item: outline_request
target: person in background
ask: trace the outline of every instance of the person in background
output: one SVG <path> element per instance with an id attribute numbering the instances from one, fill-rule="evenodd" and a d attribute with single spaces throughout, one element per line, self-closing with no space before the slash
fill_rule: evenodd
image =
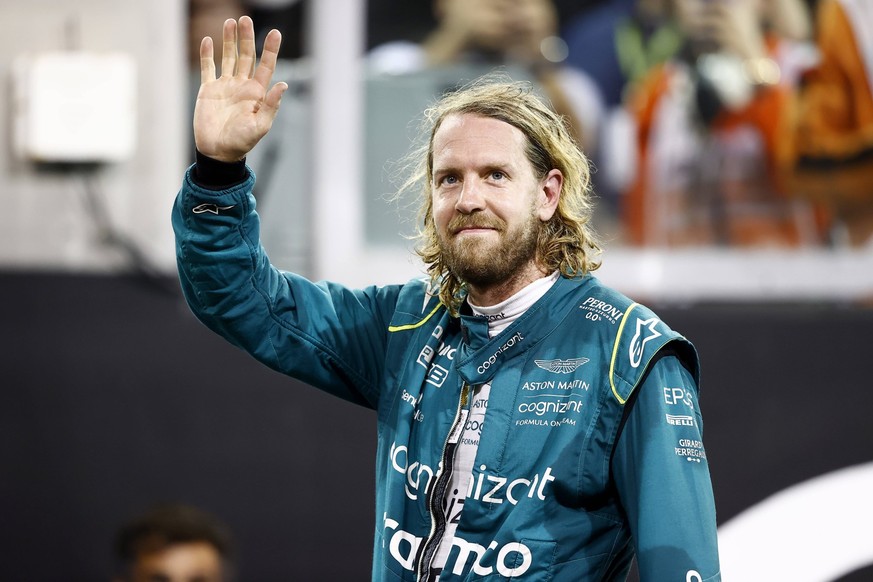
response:
<path id="1" fill-rule="evenodd" d="M 600 197 L 598 222 L 602 232 L 614 237 L 620 230 L 619 223 L 621 194 L 627 183 L 628 164 L 608 163 L 612 160 L 625 158 L 627 147 L 627 114 L 623 106 L 625 94 L 640 81 L 655 67 L 675 57 L 682 45 L 683 38 L 674 19 L 668 17 L 664 0 L 607 0 L 570 19 L 563 28 L 562 34 L 568 45 L 567 66 L 581 71 L 591 79 L 604 109 L 588 130 L 596 135 L 596 149 L 589 148 L 585 150 L 600 169 L 594 176 L 595 189 Z"/>
<path id="2" fill-rule="evenodd" d="M 559 36 L 558 12 L 553 0 L 434 0 L 433 7 L 437 25 L 420 43 L 408 42 L 388 42 L 373 48 L 366 57 L 371 71 L 398 74 L 450 67 L 459 64 L 477 66 L 486 69 L 503 66 L 517 67 L 536 83 L 558 112 L 568 118 L 576 135 L 586 150 L 593 149 L 596 144 L 596 123 L 601 107 L 597 94 L 586 75 L 562 65 L 566 55 L 566 44 Z"/>
<path id="3" fill-rule="evenodd" d="M 681 47 L 682 37 L 675 22 L 666 17 L 663 0 L 607 0 L 572 18 L 564 27 L 562 34 L 568 45 L 567 64 L 580 69 L 590 76 L 601 92 L 604 105 L 609 109 L 622 105 L 625 87 L 641 78 L 654 67 L 673 57 Z"/>
<path id="4" fill-rule="evenodd" d="M 780 175 L 781 144 L 786 131 L 783 121 L 801 72 L 812 54 L 807 40 L 811 25 L 802 0 L 735 0 L 729 1 L 665 0 L 664 12 L 676 22 L 684 40 L 675 57 L 655 67 L 628 91 L 625 104 L 631 123 L 626 148 L 616 148 L 620 155 L 607 163 L 631 167 L 623 189 L 622 210 L 625 241 L 638 246 L 679 246 L 702 245 L 791 247 L 821 242 L 821 228 L 815 208 L 792 197 Z"/>
<path id="5" fill-rule="evenodd" d="M 226 19 L 245 11 L 246 5 L 243 0 L 188 0 L 188 26 L 187 41 L 188 51 L 187 58 L 190 70 L 199 72 L 200 64 L 199 47 L 201 38 L 220 28 L 222 24 Z"/>
<path id="6" fill-rule="evenodd" d="M 352 289 L 335 282 L 315 282 L 273 266 L 260 242 L 252 173 L 245 157 L 271 129 L 288 84 L 271 82 L 282 38 L 278 31 L 269 32 L 258 64 L 251 18 L 226 21 L 222 36 L 221 76 L 217 76 L 212 38 L 201 42 L 202 81 L 193 122 L 198 161 L 187 171 L 172 212 L 180 280 L 189 307 L 203 323 L 268 366 L 343 399 L 375 411 L 378 422 L 373 579 L 442 582 L 481 579 L 548 579 L 554 582 L 624 580 L 636 555 L 642 581 L 720 582 L 714 501 L 698 397 L 699 361 L 693 345 L 646 308 L 598 281 L 590 272 L 599 267 L 599 243 L 591 227 L 590 168 L 567 123 L 526 84 L 491 75 L 442 96 L 427 112 L 419 149 L 412 151 L 408 187 L 419 192 L 421 209 L 417 253 L 428 275 L 405 283 Z M 344 186 L 345 175 L 339 171 L 323 178 Z"/>
<path id="7" fill-rule="evenodd" d="M 119 567 L 113 582 L 229 582 L 234 579 L 234 547 L 232 537 L 228 527 L 212 514 L 192 506 L 180 504 L 168 504 L 154 507 L 126 523 L 117 532 L 115 543 L 115 554 Z"/>
<path id="8" fill-rule="evenodd" d="M 188 60 L 190 69 L 199 73 L 199 50 L 200 40 L 220 29 L 225 20 L 242 13 L 251 13 L 261 25 L 256 32 L 256 44 L 260 47 L 268 30 L 272 28 L 279 28 L 283 32 L 285 48 L 283 52 L 286 59 L 295 59 L 303 56 L 305 43 L 303 17 L 306 1 L 302 0 L 188 0 Z"/>

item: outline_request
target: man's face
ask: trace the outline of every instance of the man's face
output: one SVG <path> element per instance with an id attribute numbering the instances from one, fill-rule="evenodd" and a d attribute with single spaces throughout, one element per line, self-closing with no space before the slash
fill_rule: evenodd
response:
<path id="1" fill-rule="evenodd" d="M 557 200 L 557 193 L 552 200 L 548 193 L 558 171 L 553 169 L 543 180 L 538 179 L 525 153 L 526 138 L 520 130 L 502 121 L 475 115 L 449 115 L 442 123 L 433 138 L 433 165 L 432 188 L 433 216 L 442 253 L 449 269 L 459 278 L 475 286 L 488 287 L 526 276 L 536 270 L 536 242 L 540 221 L 551 219 Z"/>
<path id="2" fill-rule="evenodd" d="M 221 557 L 216 549 L 210 544 L 203 542 L 190 542 L 170 545 L 155 551 L 140 553 L 133 568 L 131 582 L 223 582 Z"/>

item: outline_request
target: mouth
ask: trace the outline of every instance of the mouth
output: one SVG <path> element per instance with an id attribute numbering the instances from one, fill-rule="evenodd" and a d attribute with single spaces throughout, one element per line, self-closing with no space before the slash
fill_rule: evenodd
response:
<path id="1" fill-rule="evenodd" d="M 495 228 L 487 226 L 466 226 L 454 230 L 453 234 L 457 236 L 463 234 L 480 234 L 490 232 L 494 232 L 497 230 Z"/>
<path id="2" fill-rule="evenodd" d="M 499 225 L 486 221 L 472 221 L 467 223 L 462 222 L 459 224 L 449 225 L 451 234 L 455 236 L 463 234 L 482 234 L 490 232 L 497 232 L 501 230 Z"/>

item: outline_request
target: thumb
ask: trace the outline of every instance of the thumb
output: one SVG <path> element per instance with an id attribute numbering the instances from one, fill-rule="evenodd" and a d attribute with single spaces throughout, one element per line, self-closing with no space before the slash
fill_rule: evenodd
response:
<path id="1" fill-rule="evenodd" d="M 283 94 L 288 90 L 288 84 L 284 82 L 278 82 L 268 91 L 265 97 L 264 104 L 266 108 L 275 114 L 279 107 Z"/>

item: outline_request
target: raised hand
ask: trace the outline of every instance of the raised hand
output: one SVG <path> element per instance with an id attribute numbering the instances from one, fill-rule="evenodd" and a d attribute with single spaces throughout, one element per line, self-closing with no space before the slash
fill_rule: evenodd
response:
<path id="1" fill-rule="evenodd" d="M 279 30 L 271 30 L 266 37 L 260 62 L 256 64 L 254 25 L 250 17 L 242 16 L 238 23 L 231 18 L 224 22 L 223 31 L 221 76 L 217 78 L 212 37 L 205 37 L 200 44 L 201 84 L 196 101 L 193 126 L 196 148 L 203 154 L 221 161 L 230 162 L 242 160 L 269 130 L 277 113 L 282 94 L 289 86 L 283 82 L 276 83 L 268 90 L 276 65 L 281 39 Z"/>

